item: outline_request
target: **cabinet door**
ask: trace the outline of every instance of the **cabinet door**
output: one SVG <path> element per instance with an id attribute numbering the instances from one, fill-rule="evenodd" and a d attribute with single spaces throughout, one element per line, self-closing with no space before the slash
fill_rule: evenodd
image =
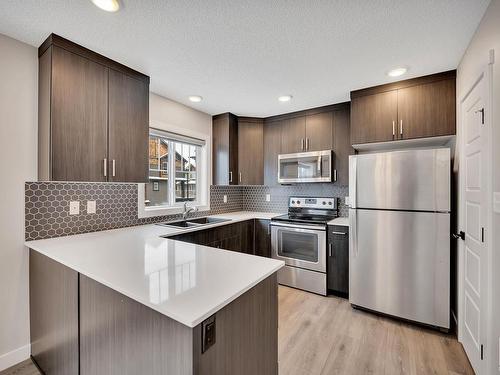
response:
<path id="1" fill-rule="evenodd" d="M 358 97 L 352 99 L 351 104 L 351 140 L 352 144 L 360 144 L 372 142 L 377 142 L 390 141 L 394 139 L 393 132 L 393 122 L 395 127 L 397 120 L 397 109 L 398 105 L 397 98 L 397 90 L 377 94 Z"/>
<path id="2" fill-rule="evenodd" d="M 263 152 L 263 121 L 238 121 L 238 184 L 243 185 L 263 185 L 263 180 L 264 159 Z"/>
<path id="3" fill-rule="evenodd" d="M 354 154 L 354 150 L 351 146 L 350 137 L 350 111 L 348 106 L 345 109 L 333 111 L 333 140 L 334 162 L 334 174 L 333 176 L 337 185 L 348 185 L 349 181 L 349 155 Z"/>
<path id="4" fill-rule="evenodd" d="M 213 151 L 212 149 L 213 181 L 213 185 L 236 185 L 238 182 L 238 126 L 236 118 L 233 114 L 228 113 L 213 117 L 212 131 L 212 135 Z"/>
<path id="5" fill-rule="evenodd" d="M 328 226 L 328 246 L 327 279 L 328 289 L 345 296 L 348 294 L 349 288 L 349 228 L 346 226 Z"/>
<path id="6" fill-rule="evenodd" d="M 305 128 L 306 130 L 306 138 L 305 145 L 306 151 L 314 151 L 331 150 L 333 146 L 332 141 L 332 128 L 333 116 L 332 112 L 325 112 L 306 116 Z"/>
<path id="7" fill-rule="evenodd" d="M 104 172 L 104 162 L 107 157 L 108 77 L 108 70 L 101 65 L 60 48 L 54 46 L 52 58 L 51 128 L 51 179 L 57 181 L 107 181 Z"/>
<path id="8" fill-rule="evenodd" d="M 117 71 L 109 69 L 109 149 L 109 180 L 120 182 L 146 182 L 148 178 L 148 148 L 149 126 L 149 84 Z"/>
<path id="9" fill-rule="evenodd" d="M 281 153 L 285 154 L 290 153 L 305 152 L 305 116 L 300 117 L 292 118 L 288 120 L 283 121 L 282 126 L 281 135 L 282 133 Z"/>
<path id="10" fill-rule="evenodd" d="M 278 185 L 278 156 L 281 151 L 281 130 L 283 121 L 277 121 L 275 122 L 271 122 L 264 124 L 263 146 L 264 150 L 264 185 L 270 186 L 274 186 Z"/>
<path id="11" fill-rule="evenodd" d="M 411 139 L 416 138 L 448 135 L 452 135 L 456 133 L 456 106 L 455 79 L 450 80 L 444 80 L 422 85 L 413 86 L 398 90 L 398 126 L 397 133 L 399 139 Z"/>
<path id="12" fill-rule="evenodd" d="M 254 251 L 255 255 L 267 257 L 271 257 L 271 238 L 269 224 L 270 226 L 270 220 L 256 219 L 255 222 L 254 247 Z"/>

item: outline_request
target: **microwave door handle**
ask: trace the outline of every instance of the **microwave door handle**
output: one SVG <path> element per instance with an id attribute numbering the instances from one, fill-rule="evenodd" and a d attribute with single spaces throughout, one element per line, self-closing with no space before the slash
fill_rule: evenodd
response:
<path id="1" fill-rule="evenodd" d="M 321 177 L 322 175 L 322 156 L 320 155 L 318 156 L 317 165 L 317 171 L 319 176 Z"/>

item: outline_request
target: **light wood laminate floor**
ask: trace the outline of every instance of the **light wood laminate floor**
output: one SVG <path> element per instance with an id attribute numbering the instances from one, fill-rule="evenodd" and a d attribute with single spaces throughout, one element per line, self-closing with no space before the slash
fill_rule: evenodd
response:
<path id="1" fill-rule="evenodd" d="M 360 375 L 365 374 L 440 374 L 454 375 L 463 374 L 473 374 L 462 347 L 452 335 L 447 335 L 427 329 L 357 310 L 352 309 L 347 300 L 335 297 L 324 297 L 285 287 L 279 286 L 279 375 L 315 375 L 338 374 Z M 28 360 L 3 372 L 0 375 L 39 375 L 37 368 Z"/>

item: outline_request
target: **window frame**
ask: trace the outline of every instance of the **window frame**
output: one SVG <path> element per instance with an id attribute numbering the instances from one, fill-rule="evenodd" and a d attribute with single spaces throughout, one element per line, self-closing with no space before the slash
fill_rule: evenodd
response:
<path id="1" fill-rule="evenodd" d="M 165 124 L 155 123 L 150 123 L 150 129 L 148 139 L 152 131 L 161 132 L 168 132 L 191 138 L 196 138 L 204 141 L 206 145 L 197 147 L 197 161 L 196 172 L 197 176 L 196 201 L 187 201 L 188 206 L 198 208 L 198 211 L 210 211 L 210 193 L 209 195 L 211 176 L 211 135 L 207 134 L 203 134 L 189 129 L 180 129 L 177 127 Z M 138 217 L 143 218 L 161 216 L 182 213 L 184 202 L 175 202 L 175 148 L 169 150 L 169 169 L 168 174 L 169 181 L 168 204 L 155 206 L 147 206 L 145 202 L 146 196 L 146 183 L 138 183 Z M 149 157 L 148 159 L 148 179 L 149 177 Z M 181 138 L 178 142 L 182 143 Z"/>

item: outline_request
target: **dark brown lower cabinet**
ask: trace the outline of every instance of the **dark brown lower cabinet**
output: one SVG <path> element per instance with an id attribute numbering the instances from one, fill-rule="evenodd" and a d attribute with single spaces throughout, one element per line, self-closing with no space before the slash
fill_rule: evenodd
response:
<path id="1" fill-rule="evenodd" d="M 269 228 L 269 220 L 257 219 L 223 225 L 218 227 L 210 228 L 194 232 L 176 235 L 168 238 L 180 241 L 219 248 L 234 251 L 268 257 L 271 257 L 271 246 Z"/>
<path id="2" fill-rule="evenodd" d="M 270 220 L 260 219 L 255 219 L 254 245 L 254 254 L 257 255 L 267 257 L 271 257 L 271 243 L 270 224 Z"/>
<path id="3" fill-rule="evenodd" d="M 215 339 L 213 344 L 203 352 L 202 347 L 203 322 L 194 327 L 188 327 L 102 284 L 40 254 L 30 250 L 30 290 L 31 348 L 34 361 L 45 374 L 77 375 L 104 374 L 111 375 L 134 374 L 255 375 L 278 375 L 278 286 L 276 273 L 268 277 L 208 318 L 215 321 Z"/>
<path id="4" fill-rule="evenodd" d="M 349 291 L 349 227 L 345 226 L 338 226 L 328 225 L 328 242 L 327 275 L 327 285 L 329 290 L 336 294 L 347 296 Z"/>

